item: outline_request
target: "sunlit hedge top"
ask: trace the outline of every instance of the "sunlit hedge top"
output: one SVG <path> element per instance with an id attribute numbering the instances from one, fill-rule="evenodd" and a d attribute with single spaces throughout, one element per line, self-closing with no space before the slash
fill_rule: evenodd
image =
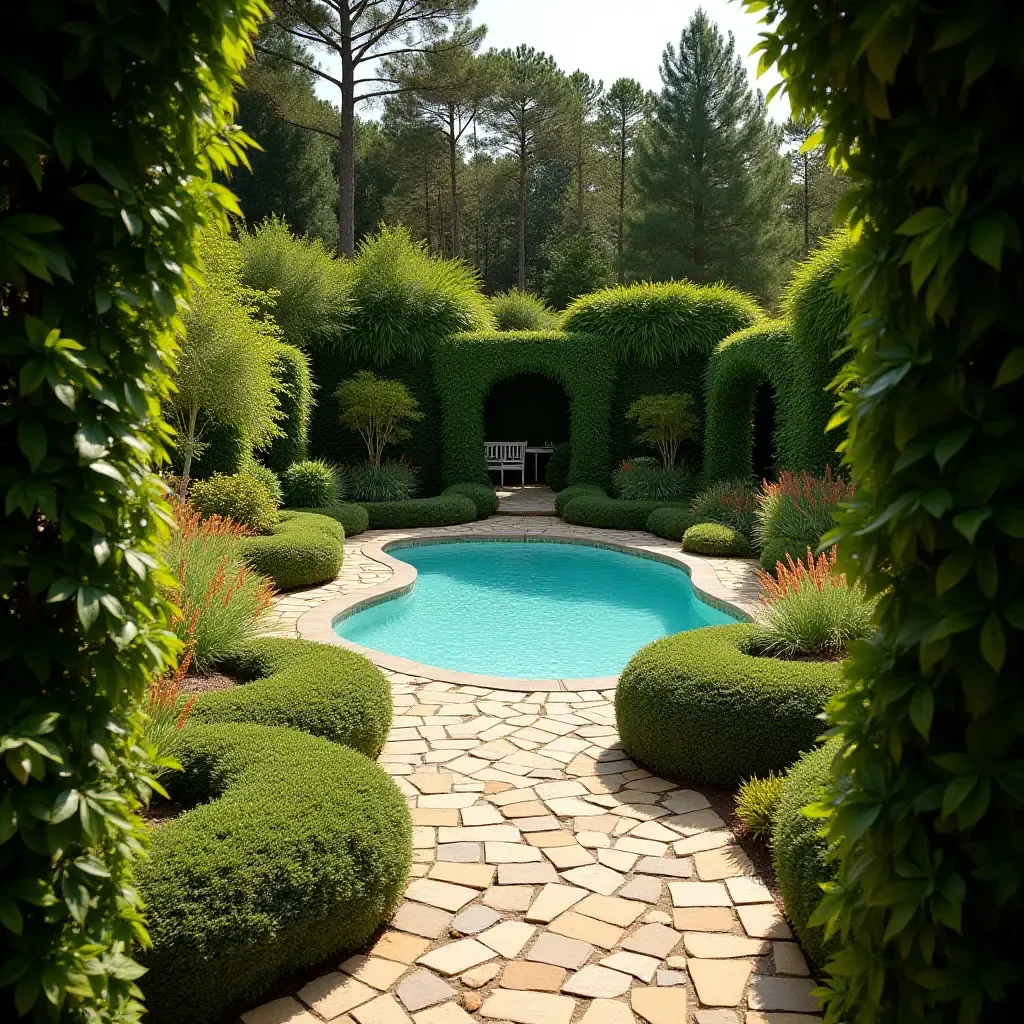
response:
<path id="1" fill-rule="evenodd" d="M 666 359 L 708 353 L 722 338 L 751 325 L 764 314 L 752 297 L 722 285 L 698 285 L 688 282 L 657 283 L 641 283 L 604 289 L 575 300 L 563 314 L 562 325 L 566 331 L 587 333 L 604 338 L 611 344 L 619 362 L 632 361 L 653 365 Z"/>
<path id="2" fill-rule="evenodd" d="M 392 229 L 382 225 L 378 234 L 363 240 L 352 264 L 353 277 L 351 330 L 341 336 L 340 348 L 346 356 L 384 366 L 399 358 L 415 359 L 424 357 L 438 340 L 461 331 L 492 330 L 496 325 L 489 300 L 483 295 L 476 273 L 461 261 L 432 258 L 423 243 L 415 243 L 404 228 Z"/>
<path id="3" fill-rule="evenodd" d="M 849 300 L 835 289 L 834 283 L 846 260 L 850 245 L 848 232 L 840 231 L 828 237 L 810 257 L 797 265 L 783 299 L 785 314 L 792 324 L 796 344 L 828 349 L 821 353 L 827 360 L 835 349 L 837 341 L 847 329 L 850 317 Z"/>

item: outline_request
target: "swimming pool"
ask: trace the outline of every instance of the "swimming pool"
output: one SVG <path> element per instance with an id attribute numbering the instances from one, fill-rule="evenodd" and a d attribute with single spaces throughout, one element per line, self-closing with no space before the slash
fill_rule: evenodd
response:
<path id="1" fill-rule="evenodd" d="M 418 578 L 412 592 L 375 605 L 334 623 L 338 636 L 364 647 L 446 669 L 523 679 L 586 678 L 618 675 L 637 649 L 662 636 L 699 627 L 732 622 L 736 619 L 699 599 L 683 569 L 672 565 L 603 548 L 554 542 L 472 541 L 392 548 L 392 555 L 416 567 Z"/>

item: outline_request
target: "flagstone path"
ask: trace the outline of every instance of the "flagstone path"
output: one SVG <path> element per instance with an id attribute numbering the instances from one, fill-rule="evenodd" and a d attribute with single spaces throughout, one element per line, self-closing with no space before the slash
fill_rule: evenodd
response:
<path id="1" fill-rule="evenodd" d="M 293 993 L 243 1013 L 243 1024 L 449 1024 L 627 1024 L 811 1024 L 817 1012 L 806 962 L 771 894 L 701 789 L 654 776 L 633 762 L 618 742 L 611 691 L 510 692 L 390 673 L 395 710 L 393 728 L 379 761 L 409 800 L 415 830 L 412 872 L 403 902 L 376 940 Z M 309 603 L 388 578 L 382 565 L 359 555 L 366 535 L 346 543 L 346 574 L 324 589 L 279 600 L 280 632 L 294 636 L 294 623 Z M 749 562 L 715 565 L 746 597 L 753 574 Z M 545 528 L 535 519 L 524 521 L 524 529 Z M 636 542 L 650 543 L 650 534 L 632 534 Z"/>

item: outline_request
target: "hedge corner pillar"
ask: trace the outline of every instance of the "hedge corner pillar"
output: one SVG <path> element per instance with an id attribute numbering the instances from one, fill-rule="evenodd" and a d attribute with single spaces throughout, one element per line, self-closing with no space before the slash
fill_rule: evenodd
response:
<path id="1" fill-rule="evenodd" d="M 552 333 L 493 333 L 455 335 L 438 346 L 435 357 L 435 373 L 442 414 L 442 453 L 444 485 L 488 480 L 484 452 L 484 405 L 491 388 L 501 380 L 521 374 L 539 374 L 557 381 L 565 390 L 570 402 L 570 441 L 573 454 L 568 483 L 606 484 L 608 476 L 609 423 L 616 366 L 611 350 L 603 341 L 587 335 Z"/>

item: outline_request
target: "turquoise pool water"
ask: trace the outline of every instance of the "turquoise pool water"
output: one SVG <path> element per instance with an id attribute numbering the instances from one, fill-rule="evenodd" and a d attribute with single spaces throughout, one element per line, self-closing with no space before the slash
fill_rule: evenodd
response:
<path id="1" fill-rule="evenodd" d="M 372 649 L 448 669 L 516 678 L 580 678 L 617 675 L 639 648 L 663 635 L 736 620 L 698 599 L 685 572 L 667 564 L 606 549 L 571 544 L 494 541 L 428 545 L 392 550 L 392 555 L 414 566 L 419 574 L 412 593 L 374 606 L 337 623 L 334 630 L 343 638 Z"/>

